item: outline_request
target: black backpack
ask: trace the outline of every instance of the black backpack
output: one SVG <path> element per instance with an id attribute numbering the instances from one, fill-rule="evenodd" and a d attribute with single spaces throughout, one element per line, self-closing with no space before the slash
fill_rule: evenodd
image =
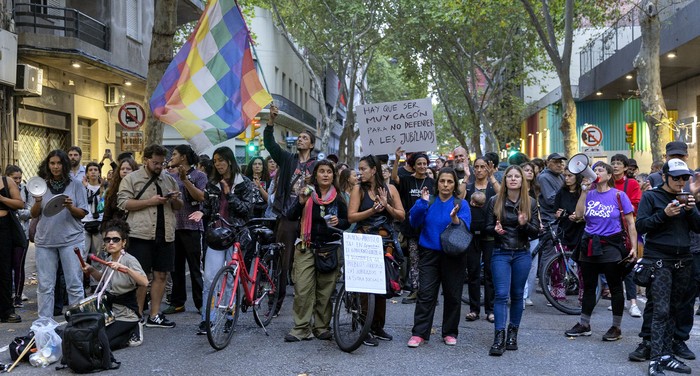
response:
<path id="1" fill-rule="evenodd" d="M 63 365 L 56 368 L 61 369 L 67 367 L 77 373 L 87 373 L 110 369 L 119 369 L 120 363 L 115 360 L 111 351 L 105 327 L 104 313 L 77 313 L 71 315 L 69 323 L 63 333 L 62 349 L 63 353 L 61 363 Z"/>

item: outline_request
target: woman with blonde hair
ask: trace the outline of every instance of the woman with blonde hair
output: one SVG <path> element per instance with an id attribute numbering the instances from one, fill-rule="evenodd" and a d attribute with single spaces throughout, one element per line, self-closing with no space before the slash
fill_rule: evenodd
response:
<path id="1" fill-rule="evenodd" d="M 489 351 L 489 355 L 500 356 L 507 350 L 517 350 L 517 335 L 524 307 L 523 303 L 524 287 L 532 261 L 529 251 L 529 238 L 538 235 L 540 224 L 536 202 L 528 195 L 529 188 L 522 169 L 518 166 L 512 165 L 505 170 L 500 191 L 490 199 L 487 206 L 486 231 L 494 236 L 495 241 L 491 264 L 495 294 L 494 306 L 495 322 L 495 333 L 494 342 Z M 508 314 L 508 301 L 510 297 L 510 318 Z M 506 337 L 506 322 L 508 318 L 507 335 Z"/>

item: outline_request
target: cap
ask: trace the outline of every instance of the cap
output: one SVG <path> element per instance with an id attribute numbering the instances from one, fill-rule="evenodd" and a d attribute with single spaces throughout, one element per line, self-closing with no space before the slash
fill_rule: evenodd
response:
<path id="1" fill-rule="evenodd" d="M 685 156 L 688 155 L 687 148 L 687 144 L 683 142 L 679 141 L 673 141 L 666 144 L 666 154 L 667 156 L 672 155 L 681 155 Z"/>
<path id="2" fill-rule="evenodd" d="M 547 161 L 554 160 L 566 160 L 567 158 L 561 154 L 559 153 L 552 153 L 547 157 Z"/>
<path id="3" fill-rule="evenodd" d="M 679 176 L 688 175 L 692 175 L 692 174 L 688 167 L 686 163 L 680 159 L 673 158 L 675 159 L 671 159 L 665 163 L 662 169 L 663 173 L 674 177 Z"/>
<path id="4" fill-rule="evenodd" d="M 636 167 L 638 168 L 637 160 L 629 158 L 631 159 L 628 159 L 628 166 L 631 167 Z"/>

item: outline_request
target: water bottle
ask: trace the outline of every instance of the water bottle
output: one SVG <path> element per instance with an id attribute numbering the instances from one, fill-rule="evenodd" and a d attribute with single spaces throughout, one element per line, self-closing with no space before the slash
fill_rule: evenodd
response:
<path id="1" fill-rule="evenodd" d="M 37 367 L 42 367 L 42 368 L 46 367 L 50 364 L 47 358 L 43 356 L 44 355 L 40 352 L 36 352 L 38 353 L 33 354 L 29 357 L 29 361 L 32 366 Z"/>

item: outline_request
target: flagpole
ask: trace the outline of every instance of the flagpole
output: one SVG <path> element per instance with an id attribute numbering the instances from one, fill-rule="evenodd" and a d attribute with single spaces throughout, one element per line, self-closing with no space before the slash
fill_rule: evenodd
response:
<path id="1" fill-rule="evenodd" d="M 260 67 L 260 73 L 262 76 L 264 85 L 267 92 L 270 93 L 270 92 L 265 76 L 264 71 L 259 61 L 259 56 L 258 58 L 257 52 L 254 41 L 252 39 L 249 27 L 248 26 L 239 3 L 238 4 L 238 0 L 234 0 L 236 6 L 243 20 L 243 24 L 246 30 L 248 42 L 253 52 L 254 58 L 255 56 L 256 65 Z"/>

